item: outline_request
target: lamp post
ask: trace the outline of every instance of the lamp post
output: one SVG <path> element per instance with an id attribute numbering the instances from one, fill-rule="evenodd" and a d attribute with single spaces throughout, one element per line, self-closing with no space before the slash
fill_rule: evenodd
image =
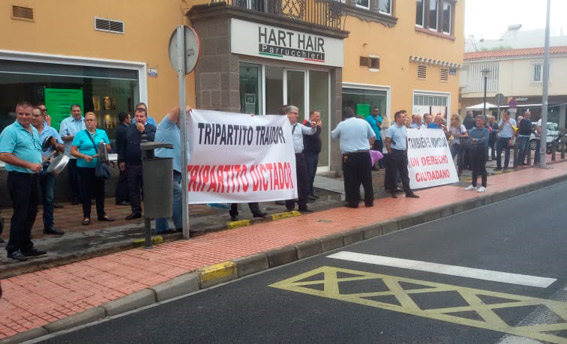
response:
<path id="1" fill-rule="evenodd" d="M 483 107 L 483 117 L 486 118 L 486 107 L 487 89 L 487 80 L 490 73 L 490 71 L 488 68 L 484 68 L 486 69 L 481 70 L 484 80 L 484 88 Z"/>

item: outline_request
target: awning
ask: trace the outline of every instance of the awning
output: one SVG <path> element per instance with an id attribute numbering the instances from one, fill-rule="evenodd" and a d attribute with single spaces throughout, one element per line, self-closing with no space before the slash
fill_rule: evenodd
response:
<path id="1" fill-rule="evenodd" d="M 484 108 L 484 103 L 480 103 L 480 104 L 475 105 L 465 108 L 468 110 L 483 110 Z M 487 109 L 494 108 L 498 108 L 498 105 L 493 104 L 488 102 L 486 102 L 486 107 Z"/>

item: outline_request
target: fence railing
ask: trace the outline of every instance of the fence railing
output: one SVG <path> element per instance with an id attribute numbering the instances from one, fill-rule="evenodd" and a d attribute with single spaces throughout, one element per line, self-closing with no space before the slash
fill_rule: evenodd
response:
<path id="1" fill-rule="evenodd" d="M 256 11 L 285 17 L 309 23 L 323 26 L 335 29 L 341 29 L 341 1 L 325 0 L 223 0 L 215 2 L 223 2 L 230 6 L 244 8 Z"/>

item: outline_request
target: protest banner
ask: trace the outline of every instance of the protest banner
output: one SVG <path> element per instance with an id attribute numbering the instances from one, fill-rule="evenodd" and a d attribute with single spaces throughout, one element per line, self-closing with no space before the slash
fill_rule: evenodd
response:
<path id="1" fill-rule="evenodd" d="M 408 169 L 411 189 L 417 189 L 459 182 L 459 180 L 451 154 L 447 140 L 443 131 L 438 129 L 408 129 Z"/>
<path id="2" fill-rule="evenodd" d="M 262 202 L 297 198 L 296 163 L 289 120 L 287 116 L 254 116 L 242 114 L 193 109 L 187 124 L 188 139 L 191 155 L 187 168 L 188 204 L 213 203 L 231 203 Z"/>

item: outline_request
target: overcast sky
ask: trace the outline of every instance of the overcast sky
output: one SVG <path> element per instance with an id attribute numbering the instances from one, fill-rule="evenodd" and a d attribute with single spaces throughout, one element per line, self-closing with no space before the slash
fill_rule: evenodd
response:
<path id="1" fill-rule="evenodd" d="M 477 39 L 498 39 L 507 29 L 509 25 L 518 24 L 522 24 L 522 30 L 541 29 L 545 28 L 547 0 L 465 0 L 465 37 L 472 35 Z M 558 32 L 560 27 L 564 27 L 563 31 L 567 36 L 567 21 L 564 19 L 567 14 L 567 0 L 551 0 L 551 9 L 550 26 Z"/>

